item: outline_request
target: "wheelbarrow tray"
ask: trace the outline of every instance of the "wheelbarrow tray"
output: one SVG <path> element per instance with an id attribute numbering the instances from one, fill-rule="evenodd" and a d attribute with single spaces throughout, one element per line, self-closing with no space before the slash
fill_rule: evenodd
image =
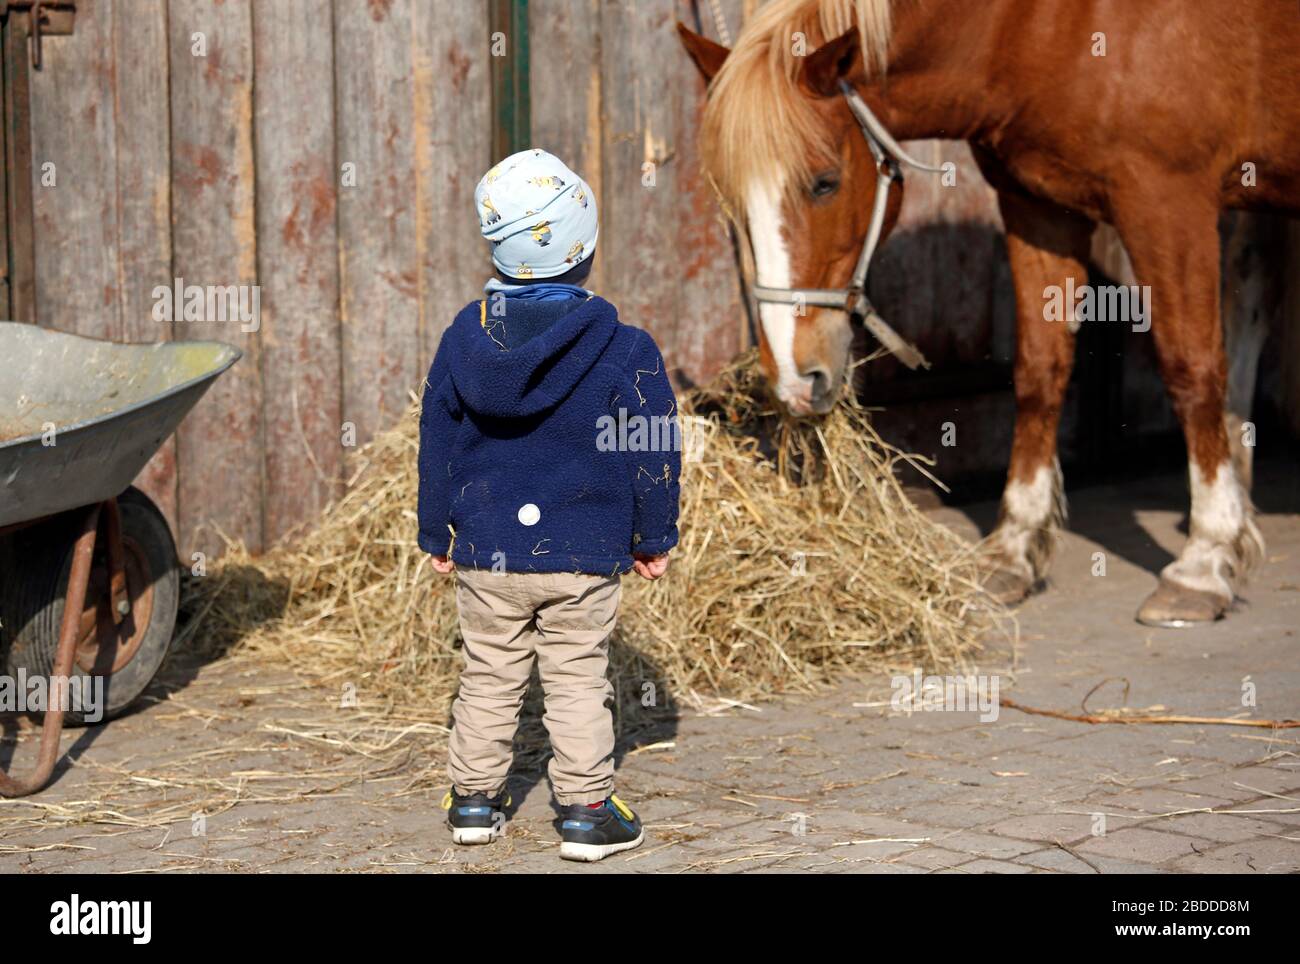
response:
<path id="1" fill-rule="evenodd" d="M 1 528 L 110 499 L 122 493 L 213 382 L 242 355 L 239 350 L 219 342 L 189 341 L 148 344 L 121 344 L 13 322 L 0 322 L 0 524 Z"/>

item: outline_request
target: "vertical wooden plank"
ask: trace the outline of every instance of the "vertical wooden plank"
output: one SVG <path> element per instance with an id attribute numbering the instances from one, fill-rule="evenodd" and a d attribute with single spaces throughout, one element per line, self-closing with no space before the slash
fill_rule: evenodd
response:
<path id="1" fill-rule="evenodd" d="M 167 18 L 165 0 L 135 0 L 113 4 L 114 101 L 113 114 L 118 235 L 116 264 L 122 337 L 129 341 L 154 342 L 168 339 L 171 327 L 153 320 L 154 288 L 171 284 L 170 167 L 170 141 Z M 145 467 L 134 482 L 158 504 L 176 532 L 176 442 L 171 437 Z"/>
<path id="2" fill-rule="evenodd" d="M 679 42 L 671 23 L 668 28 L 673 50 L 667 67 L 679 89 L 681 108 L 678 153 L 674 163 L 679 167 L 678 238 L 673 257 L 680 271 L 681 298 L 679 318 L 668 363 L 688 382 L 703 382 L 729 362 L 749 341 L 734 243 L 712 187 L 699 161 L 699 119 L 705 100 L 705 84 Z M 742 24 L 741 0 L 719 0 L 717 10 L 732 40 Z M 699 24 L 705 35 L 721 43 L 725 41 L 707 3 Z M 688 3 L 678 2 L 677 17 L 692 26 Z"/>
<path id="3" fill-rule="evenodd" d="M 414 148 L 416 180 L 416 241 L 420 276 L 419 309 L 420 357 L 417 379 L 425 373 L 441 336 L 461 306 L 481 294 L 481 285 L 491 272 L 488 248 L 479 232 L 472 194 L 479 178 L 491 166 L 488 22 L 486 6 L 441 0 L 435 4 L 417 4 L 411 47 L 415 73 Z"/>
<path id="4" fill-rule="evenodd" d="M 43 325 L 103 338 L 121 338 L 116 169 L 116 133 L 114 123 L 114 20 L 111 2 L 91 0 L 78 5 L 75 33 L 43 44 L 43 69 L 31 72 L 33 209 L 35 229 L 36 316 Z"/>
<path id="5" fill-rule="evenodd" d="M 7 320 L 18 320 L 13 312 L 12 297 L 12 273 L 10 227 L 10 201 L 14 191 L 14 185 L 10 183 L 21 177 L 30 185 L 30 175 L 25 172 L 18 176 L 14 163 L 15 159 L 9 152 L 11 138 L 7 134 L 13 123 L 7 112 L 10 100 L 2 95 L 8 79 L 7 28 L 0 28 L 0 157 L 4 161 L 5 169 L 0 178 L 0 252 L 0 268 L 0 316 Z"/>
<path id="6" fill-rule="evenodd" d="M 633 4 L 605 3 L 600 10 L 602 77 L 601 86 L 606 137 L 603 152 L 601 239 L 599 246 L 605 295 L 618 306 L 623 321 L 648 329 L 667 355 L 675 348 L 683 269 L 678 256 L 678 223 L 682 185 L 677 154 L 683 114 L 683 86 L 680 75 L 664 69 L 665 64 L 682 62 L 675 49 L 679 43 L 673 28 L 675 0 L 646 0 Z M 653 187 L 643 184 L 647 164 L 653 165 Z"/>
<path id="7" fill-rule="evenodd" d="M 531 112 L 533 145 L 552 152 L 567 163 L 596 190 L 601 149 L 600 89 L 601 41 L 599 0 L 571 0 L 564 4 L 531 3 L 529 8 Z"/>
<path id="8" fill-rule="evenodd" d="M 316 516 L 334 492 L 341 468 L 341 390 L 336 213 L 338 175 L 334 160 L 333 36 L 330 0 L 291 0 L 253 6 L 255 159 L 257 180 L 257 252 L 262 314 L 261 348 L 265 398 L 265 533 L 268 543 Z"/>
<path id="9" fill-rule="evenodd" d="M 45 324 L 98 337 L 139 341 L 165 340 L 168 331 L 151 319 L 153 288 L 170 280 L 168 108 L 165 12 L 162 0 L 145 0 L 128 6 L 108 0 L 94 0 L 79 6 L 76 33 L 45 43 L 43 70 L 33 73 L 33 189 L 37 223 L 35 257 L 38 280 L 38 311 Z M 175 446 L 169 441 L 136 480 L 175 525 Z"/>
<path id="10" fill-rule="evenodd" d="M 420 383 L 419 320 L 420 268 L 417 257 L 414 193 L 412 23 L 410 0 L 366 4 L 337 0 L 334 7 L 336 80 L 337 161 L 355 171 L 355 186 L 340 185 L 338 218 L 343 365 L 343 419 L 355 425 L 360 442 L 397 418 Z"/>
<path id="11" fill-rule="evenodd" d="M 526 149 L 530 146 L 531 129 L 530 118 L 528 0 L 487 0 L 489 28 L 494 39 L 499 38 L 505 45 L 505 56 L 493 56 L 489 70 L 492 90 L 492 154 L 498 159 Z"/>
<path id="12" fill-rule="evenodd" d="M 35 288 L 32 180 L 27 162 L 32 158 L 30 119 L 31 96 L 29 46 L 26 17 L 10 16 L 3 32 L 4 56 L 5 120 L 7 132 L 5 138 L 6 188 L 6 248 L 8 255 L 8 307 L 10 319 L 32 323 L 38 321 Z"/>
<path id="13" fill-rule="evenodd" d="M 597 200 L 602 234 L 588 286 L 599 292 L 606 292 L 604 269 L 607 248 L 613 246 L 604 232 L 607 221 L 603 190 L 602 151 L 604 132 L 601 110 L 602 70 L 602 50 L 600 21 L 601 0 L 572 0 L 564 5 L 533 3 L 529 6 L 531 115 L 533 145 L 554 153 L 589 183 Z"/>
<path id="14" fill-rule="evenodd" d="M 188 285 L 252 285 L 257 283 L 252 128 L 252 37 L 248 0 L 169 0 L 169 30 L 171 77 L 173 273 Z M 183 558 L 196 549 L 213 555 L 222 548 L 221 534 L 241 540 L 255 552 L 263 547 L 263 454 L 262 399 L 258 334 L 237 321 L 177 322 L 178 337 L 219 339 L 243 349 L 245 357 L 217 382 L 182 425 L 178 436 L 179 498 Z"/>

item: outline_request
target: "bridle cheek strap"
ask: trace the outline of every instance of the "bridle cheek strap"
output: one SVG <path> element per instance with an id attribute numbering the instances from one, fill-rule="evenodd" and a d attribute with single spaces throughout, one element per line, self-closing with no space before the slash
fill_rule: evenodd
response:
<path id="1" fill-rule="evenodd" d="M 870 223 L 849 285 L 843 289 L 779 288 L 752 285 L 751 290 L 759 302 L 819 307 L 847 311 L 853 319 L 860 319 L 864 327 L 889 351 L 910 369 L 929 368 L 930 364 L 916 347 L 904 339 L 882 319 L 866 295 L 866 283 L 872 259 L 883 233 L 891 185 L 903 182 L 902 164 L 931 173 L 940 173 L 944 168 L 916 161 L 901 148 L 851 85 L 841 79 L 840 87 L 870 149 L 876 166 L 877 180 Z"/>

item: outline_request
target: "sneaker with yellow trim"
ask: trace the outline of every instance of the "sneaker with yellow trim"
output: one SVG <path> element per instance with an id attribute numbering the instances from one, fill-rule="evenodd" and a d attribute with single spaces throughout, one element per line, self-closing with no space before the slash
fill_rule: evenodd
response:
<path id="1" fill-rule="evenodd" d="M 462 795 L 453 788 L 443 797 L 442 808 L 448 812 L 448 824 L 451 829 L 453 842 L 462 845 L 478 845 L 490 843 L 503 833 L 505 822 L 504 809 L 512 803 L 509 796 L 504 790 L 493 797 L 481 792 Z"/>
<path id="2" fill-rule="evenodd" d="M 607 799 L 596 805 L 575 804 L 566 808 L 561 828 L 562 839 L 560 855 L 563 859 L 588 862 L 598 861 L 618 852 L 634 849 L 644 842 L 644 832 L 638 816 L 615 795 L 611 794 Z"/>

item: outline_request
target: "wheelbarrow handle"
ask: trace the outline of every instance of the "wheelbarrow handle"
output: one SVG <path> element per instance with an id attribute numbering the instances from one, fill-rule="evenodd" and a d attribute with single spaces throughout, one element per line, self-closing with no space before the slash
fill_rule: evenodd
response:
<path id="1" fill-rule="evenodd" d="M 84 610 L 101 509 L 110 503 L 95 503 L 87 509 L 81 531 L 76 541 L 68 583 L 53 674 L 47 693 L 48 703 L 43 721 L 37 767 L 31 776 L 24 780 L 18 780 L 0 772 L 0 796 L 10 797 L 25 796 L 39 791 L 50 778 L 57 760 L 64 715 L 63 688 L 71 676 L 75 657 L 81 616 Z M 111 500 L 110 517 L 116 517 L 116 500 Z"/>

